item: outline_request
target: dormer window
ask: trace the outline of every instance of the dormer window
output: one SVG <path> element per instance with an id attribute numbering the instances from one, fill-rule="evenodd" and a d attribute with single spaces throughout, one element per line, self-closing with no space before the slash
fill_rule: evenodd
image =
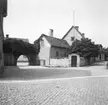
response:
<path id="1" fill-rule="evenodd" d="M 71 41 L 74 41 L 75 37 L 71 37 Z"/>

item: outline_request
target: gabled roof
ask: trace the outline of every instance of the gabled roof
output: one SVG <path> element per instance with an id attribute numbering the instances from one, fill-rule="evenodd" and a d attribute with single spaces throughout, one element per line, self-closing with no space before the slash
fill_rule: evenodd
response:
<path id="1" fill-rule="evenodd" d="M 42 39 L 43 35 L 45 37 L 50 44 L 51 46 L 65 48 L 69 48 L 69 44 L 64 40 L 53 37 L 45 35 L 46 34 L 42 34 L 39 38 L 40 39 Z"/>
<path id="2" fill-rule="evenodd" d="M 83 39 L 84 37 L 80 31 L 75 27 L 77 26 L 72 26 L 69 30 L 63 37 L 62 39 L 64 39 L 73 28 L 77 30 L 76 31 L 82 36 Z"/>

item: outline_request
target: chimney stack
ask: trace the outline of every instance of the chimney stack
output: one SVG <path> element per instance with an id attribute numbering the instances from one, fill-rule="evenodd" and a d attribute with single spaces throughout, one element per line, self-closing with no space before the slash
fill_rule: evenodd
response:
<path id="1" fill-rule="evenodd" d="M 85 33 L 82 33 L 83 38 L 85 38 Z"/>
<path id="2" fill-rule="evenodd" d="M 49 36 L 53 37 L 53 29 L 49 29 Z"/>
<path id="3" fill-rule="evenodd" d="M 6 34 L 6 38 L 9 38 L 9 34 Z"/>
<path id="4" fill-rule="evenodd" d="M 79 30 L 79 26 L 75 26 L 76 29 Z"/>

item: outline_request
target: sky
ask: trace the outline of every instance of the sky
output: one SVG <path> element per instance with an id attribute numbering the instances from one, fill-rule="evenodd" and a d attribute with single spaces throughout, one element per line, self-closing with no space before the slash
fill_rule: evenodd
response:
<path id="1" fill-rule="evenodd" d="M 61 38 L 63 37 L 72 26 L 74 22 L 76 26 L 79 26 L 79 30 L 81 33 L 85 33 L 85 37 L 89 38 L 97 44 L 102 44 L 104 48 L 105 47 L 108 47 L 108 0 L 8 0 L 8 14 L 6 18 L 4 18 L 4 31 L 5 35 L 8 34 L 9 34 L 10 37 L 27 38 L 28 38 L 30 43 L 33 43 L 36 39 L 40 37 L 41 34 L 49 34 L 49 29 L 53 29 L 54 31 L 54 37 Z M 73 22 L 73 11 L 75 11 L 74 14 L 75 21 Z"/>

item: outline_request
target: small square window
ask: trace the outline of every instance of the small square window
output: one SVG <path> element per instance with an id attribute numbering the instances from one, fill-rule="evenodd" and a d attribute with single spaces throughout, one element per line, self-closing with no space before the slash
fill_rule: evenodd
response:
<path id="1" fill-rule="evenodd" d="M 73 37 L 71 37 L 71 41 L 74 41 L 75 38 Z"/>

